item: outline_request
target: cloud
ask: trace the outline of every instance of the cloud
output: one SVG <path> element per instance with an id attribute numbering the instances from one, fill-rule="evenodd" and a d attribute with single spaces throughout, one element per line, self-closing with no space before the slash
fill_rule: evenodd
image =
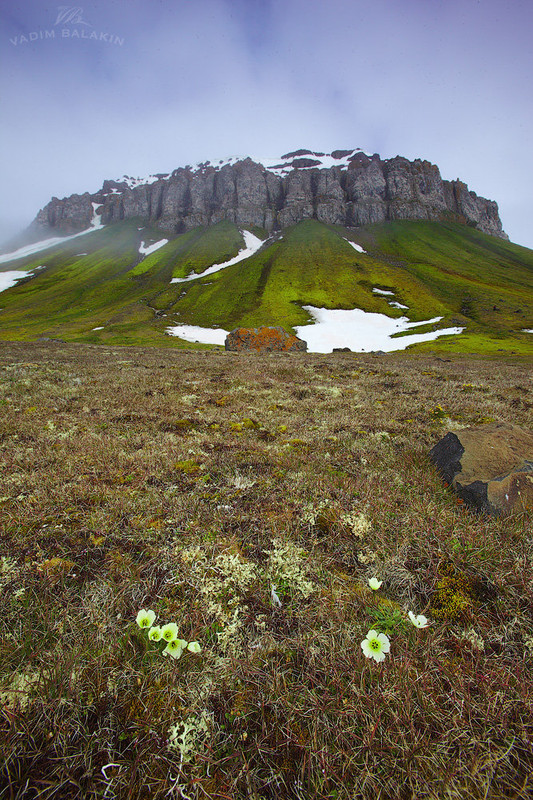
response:
<path id="1" fill-rule="evenodd" d="M 388 157 L 398 154 L 437 162 L 445 178 L 461 177 L 478 193 L 499 201 L 503 220 L 513 239 L 533 245 L 525 214 L 527 174 L 531 169 L 529 137 L 532 112 L 525 80 L 532 70 L 528 37 L 533 15 L 531 5 L 517 0 L 505 15 L 498 0 L 448 0 L 443 4 L 416 0 L 376 0 L 371 4 L 357 0 L 198 0 L 194 3 L 144 0 L 99 0 L 83 7 L 83 16 L 97 32 L 113 32 L 125 41 L 121 45 L 59 38 L 20 46 L 4 45 L 3 112 L 14 124 L 2 128 L 0 147 L 10 155 L 2 174 L 11 210 L 3 219 L 4 227 L 24 226 L 52 196 L 98 189 L 105 177 L 167 171 L 184 164 L 231 154 L 276 156 L 301 146 L 324 150 L 359 146 Z M 56 9 L 39 0 L 32 0 L 3 18 L 8 39 L 28 30 L 54 27 Z"/>

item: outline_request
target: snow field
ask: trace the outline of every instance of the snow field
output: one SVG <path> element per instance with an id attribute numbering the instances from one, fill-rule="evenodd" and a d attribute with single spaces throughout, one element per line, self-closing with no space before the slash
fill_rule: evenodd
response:
<path id="1" fill-rule="evenodd" d="M 233 258 L 226 262 L 213 265 L 201 273 L 194 273 L 185 278 L 173 278 L 170 283 L 182 283 L 191 281 L 214 273 L 250 257 L 255 254 L 264 243 L 263 241 L 253 234 L 245 230 L 241 230 L 244 239 L 245 247 Z"/>
<path id="2" fill-rule="evenodd" d="M 96 214 L 96 209 L 100 204 L 93 202 L 93 218 L 92 216 L 90 227 L 79 233 L 70 236 L 60 237 L 55 237 L 28 245 L 20 248 L 10 253 L 0 255 L 0 263 L 5 263 L 24 258 L 63 243 L 80 237 L 92 232 L 103 228 L 104 226 L 101 221 L 101 215 Z"/>

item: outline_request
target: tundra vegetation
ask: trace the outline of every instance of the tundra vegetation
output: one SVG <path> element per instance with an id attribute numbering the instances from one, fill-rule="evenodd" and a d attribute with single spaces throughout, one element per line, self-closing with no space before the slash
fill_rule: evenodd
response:
<path id="1" fill-rule="evenodd" d="M 0 347 L 0 496 L 2 613 L 0 619 L 0 797 L 12 800 L 215 798 L 255 799 L 457 798 L 528 798 L 533 791 L 533 548 L 531 515 L 521 510 L 506 518 L 474 515 L 458 502 L 431 465 L 427 453 L 446 430 L 498 421 L 532 427 L 532 359 L 396 354 L 237 354 L 216 350 L 117 348 L 84 344 L 3 342 Z M 178 657 L 163 657 L 157 629 L 150 638 L 148 626 L 174 625 L 184 643 L 197 643 Z"/>

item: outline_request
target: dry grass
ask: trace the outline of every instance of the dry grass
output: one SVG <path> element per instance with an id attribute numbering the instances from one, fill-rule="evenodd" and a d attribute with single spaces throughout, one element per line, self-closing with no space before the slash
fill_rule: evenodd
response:
<path id="1" fill-rule="evenodd" d="M 102 348 L 82 345 L 4 343 L 0 347 L 0 494 L 2 614 L 0 620 L 1 755 L 0 798 L 132 798 L 332 799 L 387 798 L 528 798 L 533 791 L 533 599 L 531 518 L 519 513 L 504 520 L 471 515 L 441 483 L 426 455 L 446 427 L 502 420 L 532 427 L 531 364 L 400 355 L 236 355 L 231 353 Z M 183 639 L 200 641 L 202 653 L 165 659 L 134 622 L 139 608 L 153 608 L 159 622 L 176 621 Z M 392 650 L 381 665 L 366 660 L 359 645 L 371 627 L 389 634 Z M 428 615 L 432 626 L 418 631 L 407 620 L 407 610 Z M 377 594 L 366 587 L 372 575 L 384 581 Z M 271 584 L 275 585 L 282 607 L 271 605 Z"/>

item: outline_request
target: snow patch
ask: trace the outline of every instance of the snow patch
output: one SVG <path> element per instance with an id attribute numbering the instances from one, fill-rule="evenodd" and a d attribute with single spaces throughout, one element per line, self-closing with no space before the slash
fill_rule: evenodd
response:
<path id="1" fill-rule="evenodd" d="M 345 237 L 341 237 L 346 241 L 358 252 L 364 254 L 366 254 L 366 252 L 363 248 L 363 247 L 356 243 L 350 240 Z"/>
<path id="2" fill-rule="evenodd" d="M 80 237 L 92 232 L 103 228 L 104 226 L 101 221 L 101 214 L 97 214 L 96 209 L 102 204 L 92 202 L 93 210 L 93 214 L 89 228 L 76 234 L 64 237 L 55 237 L 28 245 L 20 248 L 10 253 L 0 255 L 0 263 L 4 263 L 24 258 L 37 253 L 43 250 L 49 249 L 63 243 Z"/>
<path id="3" fill-rule="evenodd" d="M 19 271 L 11 270 L 13 271 L 0 272 L 0 292 L 2 292 L 16 284 L 17 281 L 25 277 L 33 277 L 38 271 L 46 268 L 46 265 L 39 265 L 27 271 Z"/>
<path id="4" fill-rule="evenodd" d="M 209 169 L 218 171 L 227 165 L 231 166 L 249 159 L 261 165 L 268 171 L 281 176 L 285 176 L 295 169 L 327 169 L 333 167 L 338 167 L 343 170 L 348 168 L 353 157 L 358 154 L 363 154 L 369 158 L 373 155 L 358 148 L 349 151 L 345 151 L 345 155 L 335 157 L 331 154 L 318 154 L 312 151 L 303 151 L 297 155 L 288 155 L 283 157 L 267 158 L 258 156 L 236 155 L 196 163 L 192 172 L 199 172 Z M 134 189 L 138 187 L 152 184 L 158 181 L 167 181 L 171 178 L 172 173 L 141 177 L 123 176 L 114 181 L 118 184 L 125 184 L 128 189 Z M 302 159 L 307 159 L 315 162 L 312 166 L 306 167 L 297 163 Z M 106 194 L 120 194 L 121 190 L 115 187 Z"/>
<path id="5" fill-rule="evenodd" d="M 345 155 L 338 157 L 334 157 L 330 154 L 317 154 L 311 151 L 307 151 L 297 155 L 291 155 L 276 159 L 268 158 L 252 157 L 253 160 L 261 164 L 269 171 L 282 176 L 287 174 L 294 169 L 328 169 L 332 167 L 338 167 L 344 170 L 349 168 L 350 163 L 350 159 L 360 152 L 370 158 L 371 154 L 363 151 L 358 147 Z M 299 159 L 307 159 L 317 163 L 307 167 L 298 164 Z M 294 167 L 292 162 L 296 162 Z"/>
<path id="6" fill-rule="evenodd" d="M 96 327 L 92 329 L 93 331 L 102 330 L 104 329 L 104 326 L 99 326 L 97 327 Z"/>
<path id="7" fill-rule="evenodd" d="M 138 252 L 143 255 L 146 256 L 154 252 L 168 243 L 169 239 L 162 239 L 149 246 L 145 246 L 143 241 L 140 245 Z"/>
<path id="8" fill-rule="evenodd" d="M 12 287 L 20 279 L 28 276 L 28 272 L 18 271 L 13 271 L 0 272 L 0 293 Z"/>
<path id="9" fill-rule="evenodd" d="M 104 226 L 101 219 L 102 213 L 98 214 L 96 210 L 97 208 L 103 205 L 100 203 L 92 202 L 93 211 L 93 215 L 91 221 L 89 230 L 93 230 L 102 229 Z"/>
<path id="10" fill-rule="evenodd" d="M 201 278 L 214 273 L 250 257 L 255 254 L 264 243 L 263 240 L 246 230 L 240 230 L 244 239 L 245 247 L 239 251 L 235 257 L 226 262 L 215 264 L 200 273 L 194 273 L 185 278 L 173 278 L 170 283 L 180 283 L 187 282 Z"/>
<path id="11" fill-rule="evenodd" d="M 396 339 L 390 338 L 395 334 L 409 330 L 414 327 L 438 322 L 442 317 L 415 323 L 410 322 L 406 316 L 394 319 L 382 314 L 369 313 L 357 308 L 350 310 L 331 310 L 309 306 L 303 306 L 315 320 L 314 324 L 302 325 L 295 328 L 298 336 L 307 342 L 309 352 L 329 353 L 336 347 L 347 347 L 356 352 L 366 352 L 379 350 L 387 352 L 404 349 L 414 343 L 433 340 L 440 336 L 461 333 L 465 328 L 449 328 L 422 334 L 414 334 Z"/>
<path id="12" fill-rule="evenodd" d="M 208 328 L 204 328 L 196 326 L 186 325 L 180 325 L 167 328 L 166 332 L 171 335 L 176 336 L 186 341 L 198 343 L 223 345 L 228 332 L 222 329 Z"/>
<path id="13" fill-rule="evenodd" d="M 395 292 L 388 290 L 382 290 L 375 287 L 372 290 L 373 293 L 385 297 L 390 296 L 395 297 Z M 397 301 L 387 300 L 389 306 L 402 310 L 408 309 L 409 307 L 398 302 Z"/>
<path id="14" fill-rule="evenodd" d="M 533 329 L 523 329 L 523 332 L 529 333 L 533 333 Z"/>
<path id="15" fill-rule="evenodd" d="M 297 335 L 308 343 L 308 352 L 329 353 L 336 347 L 349 347 L 353 352 L 387 351 L 402 350 L 414 343 L 433 340 L 440 336 L 461 333 L 465 328 L 448 328 L 422 334 L 413 334 L 396 339 L 392 339 L 393 335 L 419 326 L 437 323 L 442 317 L 412 323 L 405 317 L 394 319 L 381 314 L 363 312 L 361 309 L 345 310 L 329 310 L 307 306 L 303 307 L 314 317 L 315 323 L 296 327 Z M 178 325 L 166 329 L 167 333 L 190 342 L 220 345 L 224 344 L 228 331 L 218 328 L 205 328 L 189 325 Z"/>
<path id="16" fill-rule="evenodd" d="M 162 179 L 166 179 L 170 176 L 168 175 L 150 175 L 143 178 L 139 177 L 135 178 L 130 176 L 123 176 L 115 180 L 115 182 L 120 184 L 125 183 L 130 190 L 139 186 L 152 184 Z M 113 194 L 118 192 L 115 187 L 110 193 Z"/>

